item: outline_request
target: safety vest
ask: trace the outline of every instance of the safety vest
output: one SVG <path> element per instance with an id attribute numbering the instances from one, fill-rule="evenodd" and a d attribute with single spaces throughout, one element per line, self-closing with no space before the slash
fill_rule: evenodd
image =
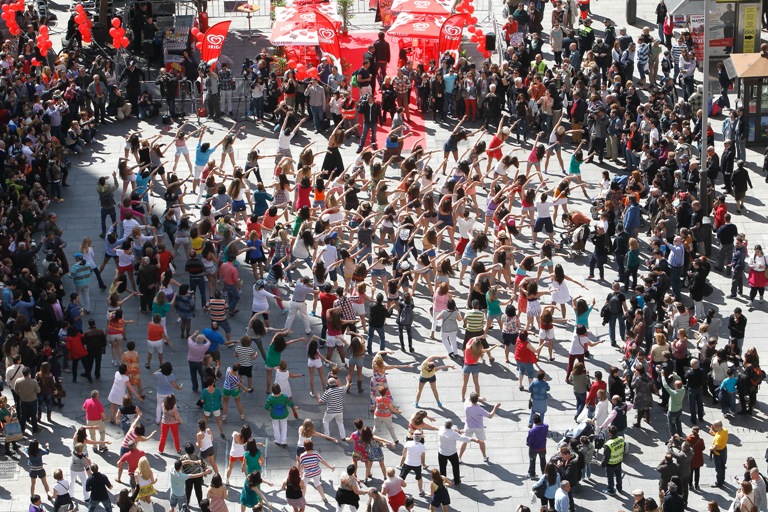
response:
<path id="1" fill-rule="evenodd" d="M 616 465 L 621 464 L 623 460 L 625 441 L 623 437 L 617 436 L 607 441 L 605 444 L 610 450 L 610 455 L 608 460 L 607 465 Z"/>

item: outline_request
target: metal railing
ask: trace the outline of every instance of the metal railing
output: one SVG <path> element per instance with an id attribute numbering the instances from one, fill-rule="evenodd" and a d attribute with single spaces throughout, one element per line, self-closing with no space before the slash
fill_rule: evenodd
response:
<path id="1" fill-rule="evenodd" d="M 186 79 L 179 81 L 176 99 L 176 112 L 194 115 L 201 103 L 201 94 L 198 84 Z M 234 115 L 234 120 L 252 120 L 250 109 L 251 97 L 250 80 L 243 78 L 234 78 L 235 86 L 232 99 Z M 147 81 L 141 83 L 141 93 L 147 92 L 151 95 L 153 99 L 162 103 L 161 112 L 163 112 L 167 109 L 162 92 L 159 86 L 156 82 Z"/>

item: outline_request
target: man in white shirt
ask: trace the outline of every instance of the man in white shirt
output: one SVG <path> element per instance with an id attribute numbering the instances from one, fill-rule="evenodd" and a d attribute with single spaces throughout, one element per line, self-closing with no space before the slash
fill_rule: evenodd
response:
<path id="1" fill-rule="evenodd" d="M 404 446 L 400 464 L 402 468 L 399 476 L 404 480 L 412 470 L 415 474 L 419 490 L 419 496 L 424 497 L 425 495 L 423 488 L 422 471 L 422 467 L 425 463 L 425 449 L 422 430 L 416 430 L 413 434 L 413 439 L 406 441 Z"/>
<path id="2" fill-rule="evenodd" d="M 465 248 L 472 236 L 472 231 L 476 221 L 474 217 L 470 216 L 469 208 L 465 208 L 463 216 L 458 219 L 456 223 L 460 239 L 456 247 L 457 254 L 462 255 Z"/>
<path id="3" fill-rule="evenodd" d="M 439 440 L 439 448 L 438 452 L 439 470 L 441 475 L 446 476 L 447 464 L 450 460 L 453 472 L 453 483 L 457 486 L 461 484 L 460 465 L 456 444 L 459 441 L 463 443 L 474 442 L 479 442 L 478 440 L 464 435 L 461 431 L 454 426 L 452 420 L 446 420 L 444 426 L 440 428 L 438 432 Z"/>

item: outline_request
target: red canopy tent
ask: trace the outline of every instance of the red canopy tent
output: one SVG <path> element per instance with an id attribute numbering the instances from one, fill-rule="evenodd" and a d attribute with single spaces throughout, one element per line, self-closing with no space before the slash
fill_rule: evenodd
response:
<path id="1" fill-rule="evenodd" d="M 395 21 L 388 31 L 388 35 L 402 38 L 423 39 L 439 39 L 441 27 L 446 20 L 448 16 L 439 16 L 424 14 L 414 14 L 403 12 L 397 16 Z"/>
<path id="2" fill-rule="evenodd" d="M 394 0 L 391 7 L 391 12 L 402 13 L 418 14 L 441 15 L 449 15 L 451 11 L 451 2 L 440 2 L 436 0 Z"/>

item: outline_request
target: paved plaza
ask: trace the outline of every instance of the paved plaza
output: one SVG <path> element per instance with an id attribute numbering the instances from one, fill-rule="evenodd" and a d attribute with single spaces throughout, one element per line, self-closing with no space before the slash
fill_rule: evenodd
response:
<path id="1" fill-rule="evenodd" d="M 453 509 L 463 512 L 480 511 L 490 507 L 508 511 L 530 502 L 532 481 L 526 477 L 528 462 L 526 443 L 529 393 L 518 391 L 517 368 L 504 363 L 503 355 L 497 351 L 495 365 L 481 364 L 481 393 L 489 403 L 502 403 L 495 418 L 486 422 L 490 462 L 484 463 L 476 444 L 470 446 L 462 461 L 462 488 L 450 490 Z M 112 174 L 122 153 L 125 133 L 140 126 L 145 137 L 161 133 L 163 142 L 169 143 L 176 128 L 162 129 L 159 125 L 126 121 L 104 126 L 95 142 L 74 163 L 63 203 L 55 206 L 71 258 L 85 236 L 93 237 L 99 262 L 104 242 L 99 237 L 99 206 L 95 186 L 98 177 Z M 658 475 L 654 468 L 662 459 L 669 434 L 663 408 L 653 405 L 652 427 L 627 429 L 629 451 L 625 459 L 623 493 L 613 496 L 605 495 L 605 472 L 599 468 L 599 457 L 592 463 L 593 478 L 583 482 L 575 496 L 577 510 L 631 510 L 632 489 L 643 489 L 647 496 L 656 496 Z M 254 364 L 256 392 L 243 396 L 247 420 L 257 438 L 267 443 L 264 478 L 276 487 L 261 486 L 278 509 L 285 505 L 285 493 L 277 492 L 290 467 L 295 464 L 296 431 L 304 417 L 312 418 L 319 430 L 324 409 L 310 397 L 307 379 L 292 379 L 291 386 L 302 419 L 289 421 L 288 449 L 273 445 L 271 423 L 264 409 L 264 367 L 261 358 Z M 753 417 L 738 416 L 724 422 L 730 433 L 726 488 L 710 489 L 715 477 L 712 461 L 707 458 L 701 476 L 702 490 L 691 494 L 689 509 L 704 512 L 707 500 L 715 500 L 727 508 L 735 492 L 734 477 L 743 475 L 742 463 L 748 455 L 757 458 L 760 469 L 765 470 L 766 424 L 764 393 L 758 395 L 758 410 Z M 50 443 L 51 454 L 45 458 L 49 481 L 55 467 L 68 472 L 73 427 L 85 423 L 81 405 L 92 389 L 99 389 L 104 403 L 112 383 L 113 368 L 105 355 L 101 380 L 91 385 L 82 379 L 75 385 L 65 373 L 65 384 L 68 394 L 63 408 L 54 410 L 53 424 L 44 422 L 39 440 Z M 549 457 L 565 431 L 574 426 L 575 401 L 571 386 L 565 383 L 565 371 L 574 318 L 569 310 L 570 324 L 556 326 L 556 361 L 542 363 L 552 388 L 546 420 L 550 427 Z M 733 217 L 736 224 L 752 245 L 768 245 L 766 197 L 768 190 L 761 171 L 762 154 L 747 150 L 753 188 L 748 194 L 746 211 Z M 186 341 L 180 339 L 175 317 L 169 317 L 169 331 L 174 347 L 164 352 L 185 388 L 177 394 L 183 442 L 191 440 L 201 414 L 189 384 Z M 461 392 L 462 371 L 460 367 L 438 373 L 438 385 L 443 407 L 439 409 L 427 388 L 419 403 L 440 427 L 446 418 L 461 426 L 464 420 Z M 424 287 L 416 295 L 415 354 L 399 351 L 386 358 L 388 364 L 420 364 L 427 356 L 445 354 L 441 341 L 429 339 L 431 302 Z M 29 479 L 25 470 L 26 459 L 0 458 L 0 512 L 24 512 L 29 504 Z M 268 17 L 253 18 L 254 39 L 248 40 L 246 19 L 237 17 L 223 52 L 234 61 L 236 71 L 244 57 L 251 57 L 267 43 Z M 388 378 L 394 401 L 404 412 L 394 420 L 402 441 L 412 412 L 419 371 L 414 369 L 389 371 Z M 337 471 L 322 470 L 326 493 L 332 496 L 343 470 L 351 461 L 352 444 L 318 440 L 315 447 Z M 154 511 L 168 510 L 168 472 L 177 456 L 157 454 L 158 435 L 143 445 L 158 479 Z M 565 258 L 558 254 L 554 262 L 563 264 L 569 276 L 587 284 L 587 289 L 570 291 L 597 300 L 600 309 L 610 286 L 587 281 L 587 258 Z M 261 137 L 268 139 L 260 146 L 265 154 L 275 153 L 276 140 L 268 130 L 242 119 L 245 130 L 235 145 L 236 162 L 243 166 L 248 149 Z M 365 393 L 354 391 L 345 397 L 345 425 L 348 435 L 353 429 L 353 420 L 359 417 L 372 426 L 373 419 L 368 410 L 368 380 L 371 360 L 367 358 Z M 706 302 L 727 317 L 737 305 L 746 309 L 746 299 L 727 299 L 731 281 L 713 272 L 709 277 L 716 290 Z M 749 313 L 745 347 L 756 346 L 762 354 L 767 345 L 761 331 L 768 328 L 768 306 L 761 302 Z M 107 425 L 108 437 L 113 444 L 109 452 L 90 456 L 114 482 L 115 494 L 123 487 L 114 481 L 122 432 L 117 426 Z M 128 339 L 136 341 L 143 360 L 148 316 L 140 314 L 138 298 L 124 304 L 125 318 L 139 323 L 128 327 Z M 246 332 L 253 280 L 250 271 L 242 265 L 240 275 L 244 283 L 240 314 L 231 320 L 234 340 Z M 586 364 L 590 372 L 619 364 L 621 354 L 605 343 L 592 350 L 593 356 Z M 598 31 L 604 16 L 610 16 L 620 26 L 624 25 L 624 2 L 593 0 Z M 453 126 L 426 121 L 427 149 L 441 149 Z M 141 406 L 150 431 L 155 407 L 154 381 L 141 362 L 146 399 Z M 292 372 L 306 373 L 306 357 L 302 344 L 289 347 L 283 356 Z M 106 319 L 106 294 L 91 286 L 92 311 L 90 315 L 102 329 Z M 643 25 L 653 26 L 655 2 L 643 0 L 638 5 L 639 21 L 629 32 L 637 35 Z M 325 149 L 327 137 L 304 130 L 293 142 L 294 149 L 314 141 L 315 152 Z M 226 116 L 221 122 L 209 121 L 206 140 L 216 143 L 233 124 Z M 238 498 L 244 478 L 238 467 L 231 478 L 230 511 L 239 510 Z M 427 465 L 437 467 L 437 439 L 435 431 L 426 431 Z M 586 163 L 582 168 L 586 182 L 597 183 L 602 168 Z M 223 472 L 229 445 L 216 438 L 217 463 Z M 394 320 L 387 321 L 387 348 L 399 348 Z M 224 428 L 228 436 L 242 425 L 233 406 Z M 589 326 L 601 340 L 608 336 L 595 310 Z M 327 510 L 314 490 L 308 490 L 309 510 Z M 579 193 L 571 199 L 571 208 L 587 212 L 590 206 Z M 208 327 L 208 315 L 198 309 L 192 330 Z M 386 451 L 386 466 L 399 466 L 400 449 Z M 356 145 L 351 143 L 342 148 L 345 165 L 353 162 Z M 270 314 L 273 327 L 282 327 L 285 317 L 274 306 Z M 451 285 L 460 291 L 459 307 L 463 308 L 467 290 L 455 278 Z M 722 415 L 707 402 L 707 426 Z M 156 212 L 161 212 L 165 202 L 155 194 L 149 199 Z M 356 17 L 355 24 L 372 26 L 372 14 Z M 722 149 L 719 120 L 714 120 L 718 154 Z M 233 349 L 222 349 L 223 362 L 234 362 Z M 525 235 L 516 243 L 531 252 L 530 239 Z M 416 484 L 411 475 L 406 491 L 417 496 Z M 320 318 L 311 318 L 313 335 L 320 332 Z M 428 510 L 426 499 L 417 497 L 417 510 Z M 686 405 L 683 423 L 686 434 L 691 429 Z M 372 485 L 381 486 L 380 473 L 375 467 Z M 269 164 L 262 165 L 262 175 L 270 182 Z M 491 343 L 500 341 L 500 332 L 493 330 Z M 605 275 L 610 282 L 617 274 L 610 268 Z M 720 347 L 728 337 L 725 329 L 720 334 Z M 184 256 L 177 257 L 177 268 L 183 269 Z M 493 3 L 500 19 L 502 2 Z M 66 280 L 67 293 L 73 291 L 71 281 Z M 182 162 L 179 168 L 183 178 L 187 169 Z M 545 15 L 547 32 L 551 5 Z M 182 272 L 175 279 L 187 282 Z M 282 298 L 290 297 L 283 285 Z M 115 270 L 109 266 L 104 279 Z M 712 438 L 704 432 L 708 447 Z M 300 321 L 293 326 L 300 333 Z M 77 487 L 72 496 L 81 496 Z M 334 424 L 331 434 L 338 437 Z"/>

